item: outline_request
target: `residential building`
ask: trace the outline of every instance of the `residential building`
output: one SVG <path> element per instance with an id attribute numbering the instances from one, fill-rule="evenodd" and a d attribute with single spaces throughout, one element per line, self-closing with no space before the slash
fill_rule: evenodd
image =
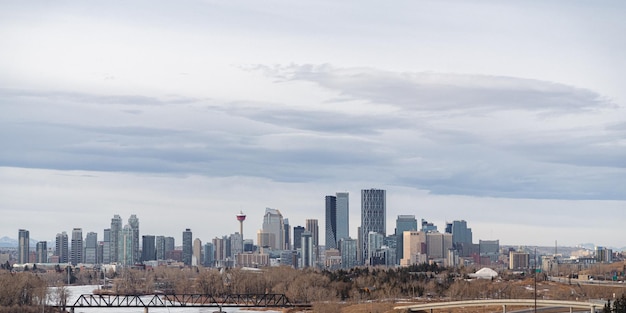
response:
<path id="1" fill-rule="evenodd" d="M 118 236 L 118 259 L 117 263 L 123 266 L 131 266 L 135 264 L 135 259 L 134 252 L 135 254 L 134 243 L 134 239 L 133 228 L 127 224 L 122 229 Z"/>
<path id="2" fill-rule="evenodd" d="M 529 253 L 521 251 L 509 251 L 509 269 L 514 270 L 525 270 L 529 269 L 529 264 L 530 257 Z"/>
<path id="3" fill-rule="evenodd" d="M 314 256 L 313 241 L 311 232 L 307 230 L 302 233 L 301 240 L 301 268 L 304 268 L 313 266 L 315 261 Z"/>
<path id="4" fill-rule="evenodd" d="M 101 256 L 102 262 L 103 264 L 107 264 L 111 263 L 111 232 L 110 228 L 106 228 L 108 229 L 104 229 L 103 233 L 102 250 Z"/>
<path id="5" fill-rule="evenodd" d="M 58 263 L 64 264 L 69 262 L 69 242 L 67 233 L 65 231 L 61 233 L 58 233 L 56 236 L 55 250 L 55 254 L 58 258 Z"/>
<path id="6" fill-rule="evenodd" d="M 120 243 L 119 237 L 123 227 L 122 222 L 122 218 L 118 215 L 114 215 L 111 221 L 110 234 L 110 263 L 117 263 L 119 260 L 119 241 Z"/>
<path id="7" fill-rule="evenodd" d="M 128 225 L 131 227 L 132 231 L 132 243 L 133 255 L 134 259 L 133 262 L 137 264 L 140 260 L 141 256 L 139 252 L 139 241 L 140 237 L 139 232 L 139 221 L 136 215 L 132 214 L 128 220 Z"/>
<path id="8" fill-rule="evenodd" d="M 214 245 L 211 243 L 205 243 L 203 251 L 203 266 L 208 267 L 212 267 L 214 264 L 214 253 L 215 253 L 214 249 Z"/>
<path id="9" fill-rule="evenodd" d="M 343 269 L 347 269 L 355 267 L 358 265 L 357 258 L 357 240 L 349 238 L 344 238 L 340 240 L 341 264 Z"/>
<path id="10" fill-rule="evenodd" d="M 155 239 L 155 247 L 156 259 L 159 260 L 164 260 L 166 259 L 165 254 L 165 236 L 156 236 Z"/>

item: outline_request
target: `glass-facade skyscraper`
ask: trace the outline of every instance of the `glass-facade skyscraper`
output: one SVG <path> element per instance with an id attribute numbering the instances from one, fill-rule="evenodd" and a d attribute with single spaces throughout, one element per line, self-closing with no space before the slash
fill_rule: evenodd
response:
<path id="1" fill-rule="evenodd" d="M 71 260 L 70 260 L 72 265 L 76 265 L 83 262 L 83 248 L 82 228 L 74 228 L 72 232 L 71 245 Z"/>
<path id="2" fill-rule="evenodd" d="M 368 189 L 366 190 L 361 190 L 361 229 L 360 229 L 362 241 L 360 244 L 362 250 L 361 254 L 362 256 L 362 260 L 366 261 L 369 254 L 368 251 L 369 243 L 368 234 L 371 232 L 376 232 L 386 236 L 386 191 L 378 189 Z"/>
<path id="3" fill-rule="evenodd" d="M 395 234 L 396 238 L 396 260 L 397 265 L 403 257 L 403 251 L 404 247 L 403 240 L 403 233 L 406 231 L 417 231 L 417 221 L 415 215 L 397 215 Z"/>
<path id="4" fill-rule="evenodd" d="M 19 229 L 18 234 L 18 264 L 22 264 L 30 262 L 29 261 L 29 254 L 30 248 L 29 243 L 30 245 L 29 231 L 24 229 Z"/>
<path id="5" fill-rule="evenodd" d="M 110 234 L 110 262 L 115 263 L 119 261 L 119 241 L 120 243 L 119 237 L 123 227 L 122 222 L 122 218 L 118 215 L 114 215 L 111 221 Z"/>
<path id="6" fill-rule="evenodd" d="M 337 211 L 336 200 L 337 200 L 335 196 L 326 196 L 325 199 L 325 245 L 326 249 L 332 249 L 337 248 Z"/>
<path id="7" fill-rule="evenodd" d="M 193 242 L 191 229 L 187 228 L 183 233 L 182 235 L 183 241 L 183 263 L 187 266 L 191 266 L 192 262 L 192 257 L 193 253 L 192 248 Z"/>
<path id="8" fill-rule="evenodd" d="M 128 220 L 128 224 L 131 228 L 132 232 L 133 248 L 133 255 L 134 259 L 133 262 L 137 263 L 140 259 L 139 248 L 139 221 L 136 215 L 132 214 Z"/>
<path id="9" fill-rule="evenodd" d="M 69 247 L 68 236 L 66 232 L 56 234 L 55 254 L 59 259 L 59 263 L 68 263 L 69 261 Z"/>
<path id="10" fill-rule="evenodd" d="M 90 264 L 96 264 L 97 262 L 98 257 L 97 253 L 98 247 L 97 233 L 93 232 L 88 232 L 85 238 L 84 261 L 85 263 Z"/>
<path id="11" fill-rule="evenodd" d="M 336 192 L 336 238 L 337 242 L 342 239 L 346 239 L 350 237 L 349 232 L 349 192 Z"/>
<path id="12" fill-rule="evenodd" d="M 153 235 L 145 235 L 143 236 L 142 237 L 142 254 L 141 261 L 147 261 L 156 260 L 156 249 L 155 236 Z"/>

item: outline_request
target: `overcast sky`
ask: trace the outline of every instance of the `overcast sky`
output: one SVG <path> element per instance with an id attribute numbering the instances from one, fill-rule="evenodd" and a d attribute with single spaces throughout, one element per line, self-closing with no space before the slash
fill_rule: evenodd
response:
<path id="1" fill-rule="evenodd" d="M 473 230 L 474 241 L 500 239 L 501 244 L 530 245 L 575 245 L 581 243 L 626 247 L 626 89 L 624 83 L 626 40 L 626 4 L 622 1 L 198 1 L 1 1 L 0 11 L 0 235 L 16 238 L 19 228 L 29 229 L 32 239 L 53 240 L 56 233 L 78 227 L 101 234 L 115 214 L 139 216 L 141 234 L 174 236 L 179 244 L 186 227 L 204 242 L 239 230 L 235 215 L 241 210 L 249 216 L 244 225 L 244 237 L 255 239 L 266 207 L 279 209 L 292 225 L 303 225 L 307 218 L 320 219 L 320 235 L 324 233 L 324 195 L 350 191 L 350 233 L 355 238 L 360 221 L 360 189 L 387 189 L 387 233 L 392 234 L 398 214 L 413 214 L 436 224 L 442 232 L 446 221 L 465 219 Z"/>

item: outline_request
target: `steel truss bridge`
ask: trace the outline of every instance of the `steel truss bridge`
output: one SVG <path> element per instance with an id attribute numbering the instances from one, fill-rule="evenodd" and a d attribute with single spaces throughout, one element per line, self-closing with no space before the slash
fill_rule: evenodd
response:
<path id="1" fill-rule="evenodd" d="M 232 294 L 217 296 L 201 294 L 167 294 L 145 295 L 105 295 L 83 294 L 72 304 L 66 306 L 73 313 L 76 308 L 144 308 L 144 312 L 147 313 L 149 308 L 172 308 L 191 307 L 195 308 L 202 307 L 213 307 L 221 309 L 225 307 L 261 307 L 274 308 L 297 307 L 310 307 L 310 304 L 292 304 L 284 294 Z"/>
<path id="2" fill-rule="evenodd" d="M 431 313 L 436 309 L 464 308 L 465 307 L 490 306 L 502 306 L 502 313 L 507 313 L 507 306 L 512 307 L 539 307 L 562 308 L 569 311 L 571 313 L 575 309 L 586 310 L 592 313 L 595 313 L 597 308 L 602 309 L 603 305 L 598 303 L 590 302 L 568 301 L 552 300 L 515 299 L 494 299 L 492 300 L 476 300 L 462 301 L 440 302 L 402 306 L 395 307 L 394 309 L 409 312 L 428 311 Z"/>

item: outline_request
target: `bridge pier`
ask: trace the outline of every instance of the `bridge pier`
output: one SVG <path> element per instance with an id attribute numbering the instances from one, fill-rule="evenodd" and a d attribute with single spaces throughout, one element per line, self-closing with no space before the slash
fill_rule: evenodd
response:
<path id="1" fill-rule="evenodd" d="M 503 309 L 503 313 L 507 313 L 506 306 L 507 305 L 502 305 Z"/>
<path id="2" fill-rule="evenodd" d="M 148 313 L 149 312 L 149 308 L 148 307 L 144 307 L 144 313 Z"/>

